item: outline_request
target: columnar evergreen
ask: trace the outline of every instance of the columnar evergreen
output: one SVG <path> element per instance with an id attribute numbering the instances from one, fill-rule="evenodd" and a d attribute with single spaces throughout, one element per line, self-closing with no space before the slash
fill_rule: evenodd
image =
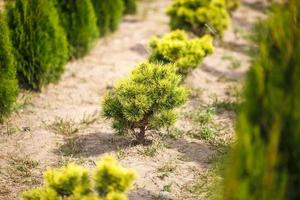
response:
<path id="1" fill-rule="evenodd" d="M 59 23 L 57 12 L 52 1 L 46 0 L 16 0 L 15 5 L 11 5 L 8 11 L 9 21 L 9 25 L 12 32 L 12 40 L 15 51 L 17 69 L 17 73 L 23 85 L 36 90 L 40 90 L 44 86 L 53 81 L 57 81 L 64 70 L 64 64 L 66 63 L 68 56 L 67 41 L 65 33 Z"/>
<path id="2" fill-rule="evenodd" d="M 262 23 L 256 31 L 258 35 L 259 54 L 254 61 L 247 78 L 245 93 L 246 99 L 238 119 L 237 132 L 238 139 L 228 171 L 227 177 L 225 181 L 225 199 L 232 200 L 296 200 L 300 199 L 300 126 L 300 35 L 300 1 L 296 0 L 290 0 L 280 5 L 274 5 L 268 19 Z"/>
<path id="3" fill-rule="evenodd" d="M 125 9 L 124 13 L 125 11 L 125 14 L 132 14 L 136 13 L 137 9 L 137 0 L 124 0 Z"/>
<path id="4" fill-rule="evenodd" d="M 76 58 L 84 56 L 88 52 L 92 46 L 94 41 L 98 37 L 99 33 L 97 26 L 97 20 L 91 0 L 56 0 L 56 7 L 58 8 L 58 12 L 61 23 L 64 28 L 65 32 L 66 32 L 69 45 L 69 54 L 71 58 Z"/>
<path id="5" fill-rule="evenodd" d="M 97 23 L 100 33 L 102 36 L 117 29 L 119 24 L 121 21 L 124 11 L 124 0 L 117 0 L 111 1 L 113 0 L 92 0 L 97 18 Z"/>
<path id="6" fill-rule="evenodd" d="M 12 106 L 16 99 L 18 92 L 18 86 L 16 78 L 16 72 L 13 53 L 12 50 L 12 46 L 9 34 L 9 30 L 7 26 L 7 23 L 6 18 L 4 14 L 0 13 L 0 122 L 2 122 L 5 116 L 11 112 Z"/>

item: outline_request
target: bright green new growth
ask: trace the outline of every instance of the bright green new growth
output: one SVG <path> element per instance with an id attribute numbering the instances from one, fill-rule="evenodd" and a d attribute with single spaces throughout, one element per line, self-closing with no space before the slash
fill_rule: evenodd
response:
<path id="1" fill-rule="evenodd" d="M 150 58 L 150 62 L 160 62 L 166 64 L 173 63 L 177 69 L 177 72 L 184 77 L 201 63 L 205 57 L 213 52 L 213 47 L 212 40 L 213 42 L 212 36 L 206 35 L 201 38 L 189 39 L 187 35 L 184 31 L 177 30 L 170 33 L 166 35 L 162 38 L 154 37 L 150 42 L 151 53 Z"/>
<path id="2" fill-rule="evenodd" d="M 103 109 L 104 115 L 108 118 L 112 118 L 113 122 L 113 126 L 120 134 L 131 133 L 136 137 L 138 143 L 144 143 L 146 131 L 154 129 L 158 129 L 171 126 L 176 121 L 176 114 L 173 110 L 184 103 L 186 99 L 186 90 L 181 86 L 179 86 L 181 79 L 176 73 L 176 68 L 172 65 L 165 65 L 150 63 L 142 63 L 132 73 L 129 79 L 126 79 L 122 81 L 111 91 L 105 97 L 103 104 Z"/>
<path id="3" fill-rule="evenodd" d="M 71 58 L 78 58 L 83 56 L 89 51 L 92 46 L 94 41 L 98 37 L 99 33 L 97 25 L 97 19 L 94 10 L 93 5 L 90 0 L 56 0 L 56 5 L 62 26 L 63 26 L 66 33 L 69 45 L 69 54 Z"/>
<path id="4" fill-rule="evenodd" d="M 118 26 L 121 21 L 124 11 L 124 0 L 92 0 L 97 18 L 97 23 L 101 36 L 103 36 L 111 32 L 115 31 L 118 27 Z"/>
<path id="5" fill-rule="evenodd" d="M 125 11 L 125 14 L 132 14 L 136 13 L 137 9 L 137 0 L 124 0 L 125 9 L 124 13 Z"/>
<path id="6" fill-rule="evenodd" d="M 15 53 L 17 64 L 17 73 L 22 84 L 36 90 L 40 90 L 44 86 L 51 82 L 57 81 L 64 70 L 64 65 L 68 59 L 67 40 L 65 34 L 62 28 L 59 24 L 58 16 L 52 1 L 46 0 L 16 0 L 15 6 L 10 6 L 8 13 L 9 19 L 9 25 L 12 32 L 12 41 L 15 49 Z"/>
<path id="7" fill-rule="evenodd" d="M 240 0 L 225 0 L 226 6 L 229 12 L 231 12 L 237 9 L 240 5 Z"/>
<path id="8" fill-rule="evenodd" d="M 229 15 L 226 9 L 224 0 L 175 0 L 173 4 L 168 8 L 167 13 L 171 18 L 170 23 L 171 29 L 183 29 L 192 32 L 197 35 L 211 34 L 215 35 L 222 36 L 225 30 L 229 24 Z"/>
<path id="9" fill-rule="evenodd" d="M 262 23 L 256 31 L 258 35 L 257 39 L 259 48 L 257 56 L 248 75 L 245 90 L 245 95 L 246 99 L 238 119 L 237 130 L 238 141 L 232 156 L 231 164 L 228 168 L 228 173 L 225 182 L 225 200 L 298 200 L 300 196 L 300 123 L 300 42 L 300 1 L 296 0 L 289 0 L 283 5 L 274 5 L 268 19 Z"/>
<path id="10" fill-rule="evenodd" d="M 12 46 L 9 35 L 9 31 L 7 25 L 6 17 L 2 14 L 0 12 L 0 122 L 2 122 L 4 118 L 5 117 L 9 114 L 12 108 L 12 106 L 16 99 L 18 92 L 18 86 L 16 78 L 16 70 L 14 66 L 14 59 L 12 51 Z"/>
<path id="11" fill-rule="evenodd" d="M 58 200 L 62 199 L 69 200 L 127 200 L 125 193 L 130 189 L 136 176 L 134 171 L 125 169 L 119 165 L 117 161 L 112 156 L 104 156 L 98 163 L 94 174 L 92 176 L 85 168 L 72 164 L 70 164 L 60 169 L 49 169 L 44 176 L 45 181 L 44 186 L 23 193 L 22 200 Z"/>

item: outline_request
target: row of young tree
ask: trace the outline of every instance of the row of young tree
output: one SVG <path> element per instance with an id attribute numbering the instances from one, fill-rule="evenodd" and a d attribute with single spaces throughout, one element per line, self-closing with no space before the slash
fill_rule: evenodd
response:
<path id="1" fill-rule="evenodd" d="M 6 0 L 6 8 L 4 12 L 0 14 L 0 75 L 0 121 L 2 121 L 11 111 L 18 95 L 19 87 L 39 91 L 49 83 L 58 81 L 64 70 L 64 66 L 68 60 L 73 59 L 80 58 L 87 54 L 99 36 L 104 36 L 116 30 L 121 20 L 124 13 L 134 13 L 136 10 L 136 0 L 78 0 L 74 1 L 68 0 Z"/>
<path id="2" fill-rule="evenodd" d="M 128 77 L 118 82 L 113 89 L 108 92 L 103 101 L 103 114 L 108 118 L 112 119 L 113 123 L 113 128 L 120 134 L 131 134 L 136 140 L 137 144 L 146 144 L 147 131 L 160 129 L 171 126 L 175 122 L 177 115 L 175 109 L 186 102 L 187 92 L 182 85 L 184 78 L 194 69 L 199 66 L 205 57 L 213 52 L 213 37 L 209 35 L 198 36 L 190 38 L 186 32 L 182 30 L 176 30 L 161 37 L 153 37 L 149 43 L 150 55 L 146 61 L 138 65 Z M 123 193 L 131 186 L 135 176 L 133 172 L 124 169 L 117 165 L 116 161 L 110 157 L 106 157 L 98 164 L 94 178 L 93 184 L 88 177 L 87 172 L 84 168 L 72 165 L 56 170 L 51 170 L 45 173 L 45 183 L 43 187 L 39 188 L 23 193 L 23 200 L 38 200 L 42 199 L 57 200 L 57 199 L 92 200 L 100 199 L 107 200 L 126 200 L 127 198 Z M 225 4 L 222 5 L 225 10 Z"/>

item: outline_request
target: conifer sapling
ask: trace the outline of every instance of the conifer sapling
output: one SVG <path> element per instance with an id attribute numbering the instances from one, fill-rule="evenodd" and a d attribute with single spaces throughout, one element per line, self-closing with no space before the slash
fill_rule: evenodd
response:
<path id="1" fill-rule="evenodd" d="M 186 92 L 184 87 L 180 86 L 181 79 L 179 75 L 176 74 L 176 69 L 174 65 L 163 65 L 155 63 L 142 63 L 133 71 L 129 78 L 119 82 L 114 89 L 107 94 L 103 102 L 103 110 L 104 116 L 113 120 L 113 128 L 120 134 L 130 133 L 134 135 L 138 143 L 146 143 L 146 132 L 150 130 L 158 130 L 162 128 L 171 126 L 176 121 L 176 114 L 174 110 L 185 102 L 186 98 Z"/>

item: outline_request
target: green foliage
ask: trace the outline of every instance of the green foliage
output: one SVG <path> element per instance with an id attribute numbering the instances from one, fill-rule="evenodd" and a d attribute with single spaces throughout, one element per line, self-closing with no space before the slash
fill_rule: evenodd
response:
<path id="1" fill-rule="evenodd" d="M 12 108 L 13 103 L 17 100 L 16 99 L 18 92 L 18 86 L 16 78 L 16 70 L 14 66 L 14 57 L 12 53 L 12 45 L 9 36 L 9 31 L 7 25 L 6 17 L 0 13 L 0 122 L 2 122 L 4 117 L 7 116 L 10 112 Z"/>
<path id="2" fill-rule="evenodd" d="M 109 156 L 104 156 L 98 163 L 94 174 L 91 176 L 85 168 L 72 164 L 70 164 L 60 169 L 48 169 L 44 176 L 45 183 L 43 187 L 24 192 L 22 198 L 25 200 L 58 200 L 62 199 L 69 200 L 127 200 L 125 193 L 131 187 L 136 176 L 134 171 L 125 169 L 119 165 L 115 159 Z"/>
<path id="3" fill-rule="evenodd" d="M 166 64 L 173 63 L 177 69 L 178 73 L 182 75 L 182 76 L 186 76 L 189 72 L 197 67 L 203 60 L 207 55 L 212 53 L 213 51 L 212 37 L 208 35 L 201 38 L 189 39 L 187 35 L 184 31 L 177 30 L 170 33 L 166 35 L 162 38 L 154 37 L 150 42 L 151 53 L 150 58 L 150 62 L 160 62 Z"/>
<path id="4" fill-rule="evenodd" d="M 99 29 L 102 36 L 116 30 L 118 26 L 121 21 L 124 11 L 124 0 L 113 0 L 115 1 L 109 0 L 92 0 L 97 18 L 97 24 Z"/>
<path id="5" fill-rule="evenodd" d="M 124 12 L 126 13 L 124 14 L 132 14 L 136 13 L 137 9 L 137 0 L 123 0 L 124 2 L 125 8 Z"/>
<path id="6" fill-rule="evenodd" d="M 267 200 L 295 200 L 300 198 L 300 193 L 299 189 L 300 181 L 300 98 L 300 42 L 300 1 L 296 0 L 291 0 L 281 5 L 274 5 L 268 19 L 262 22 L 258 29 L 256 30 L 259 49 L 246 81 L 245 94 L 246 100 L 242 106 L 237 125 L 237 133 L 238 141 L 233 153 L 231 162 L 225 182 L 225 199 L 232 200 L 254 200 L 258 199 Z"/>
<path id="7" fill-rule="evenodd" d="M 168 8 L 167 13 L 171 18 L 170 25 L 172 29 L 182 29 L 190 31 L 198 35 L 203 35 L 208 33 L 212 33 L 217 35 L 222 36 L 224 31 L 229 25 L 229 15 L 226 9 L 224 0 L 175 0 L 173 4 Z"/>
<path id="8" fill-rule="evenodd" d="M 175 122 L 176 116 L 174 109 L 184 103 L 186 99 L 186 92 L 183 87 L 179 86 L 181 79 L 176 73 L 176 68 L 172 65 L 165 65 L 150 63 L 141 64 L 134 70 L 129 78 L 122 81 L 111 91 L 106 96 L 103 103 L 103 110 L 105 117 L 113 119 L 113 127 L 120 133 L 133 133 L 136 137 L 138 142 L 143 143 L 145 140 L 145 131 L 153 129 L 158 129 L 171 126 Z"/>
<path id="9" fill-rule="evenodd" d="M 84 56 L 88 52 L 92 46 L 94 41 L 98 36 L 99 33 L 97 25 L 97 19 L 94 10 L 92 2 L 89 0 L 66 0 L 62 1 L 60 0 L 56 0 L 56 5 L 62 26 L 63 26 L 66 33 L 69 45 L 69 54 L 71 58 L 75 57 L 76 58 Z"/>
<path id="10" fill-rule="evenodd" d="M 44 86 L 51 82 L 58 80 L 64 69 L 64 65 L 66 62 L 68 56 L 66 35 L 61 27 L 60 27 L 57 13 L 52 1 L 46 0 L 16 0 L 15 5 L 11 5 L 8 9 L 9 25 L 12 32 L 12 41 L 15 48 L 15 53 L 17 64 L 17 72 L 22 84 L 36 90 L 40 90 Z"/>
<path id="11" fill-rule="evenodd" d="M 240 5 L 240 0 L 225 0 L 226 6 L 229 12 L 231 12 L 237 9 Z"/>

